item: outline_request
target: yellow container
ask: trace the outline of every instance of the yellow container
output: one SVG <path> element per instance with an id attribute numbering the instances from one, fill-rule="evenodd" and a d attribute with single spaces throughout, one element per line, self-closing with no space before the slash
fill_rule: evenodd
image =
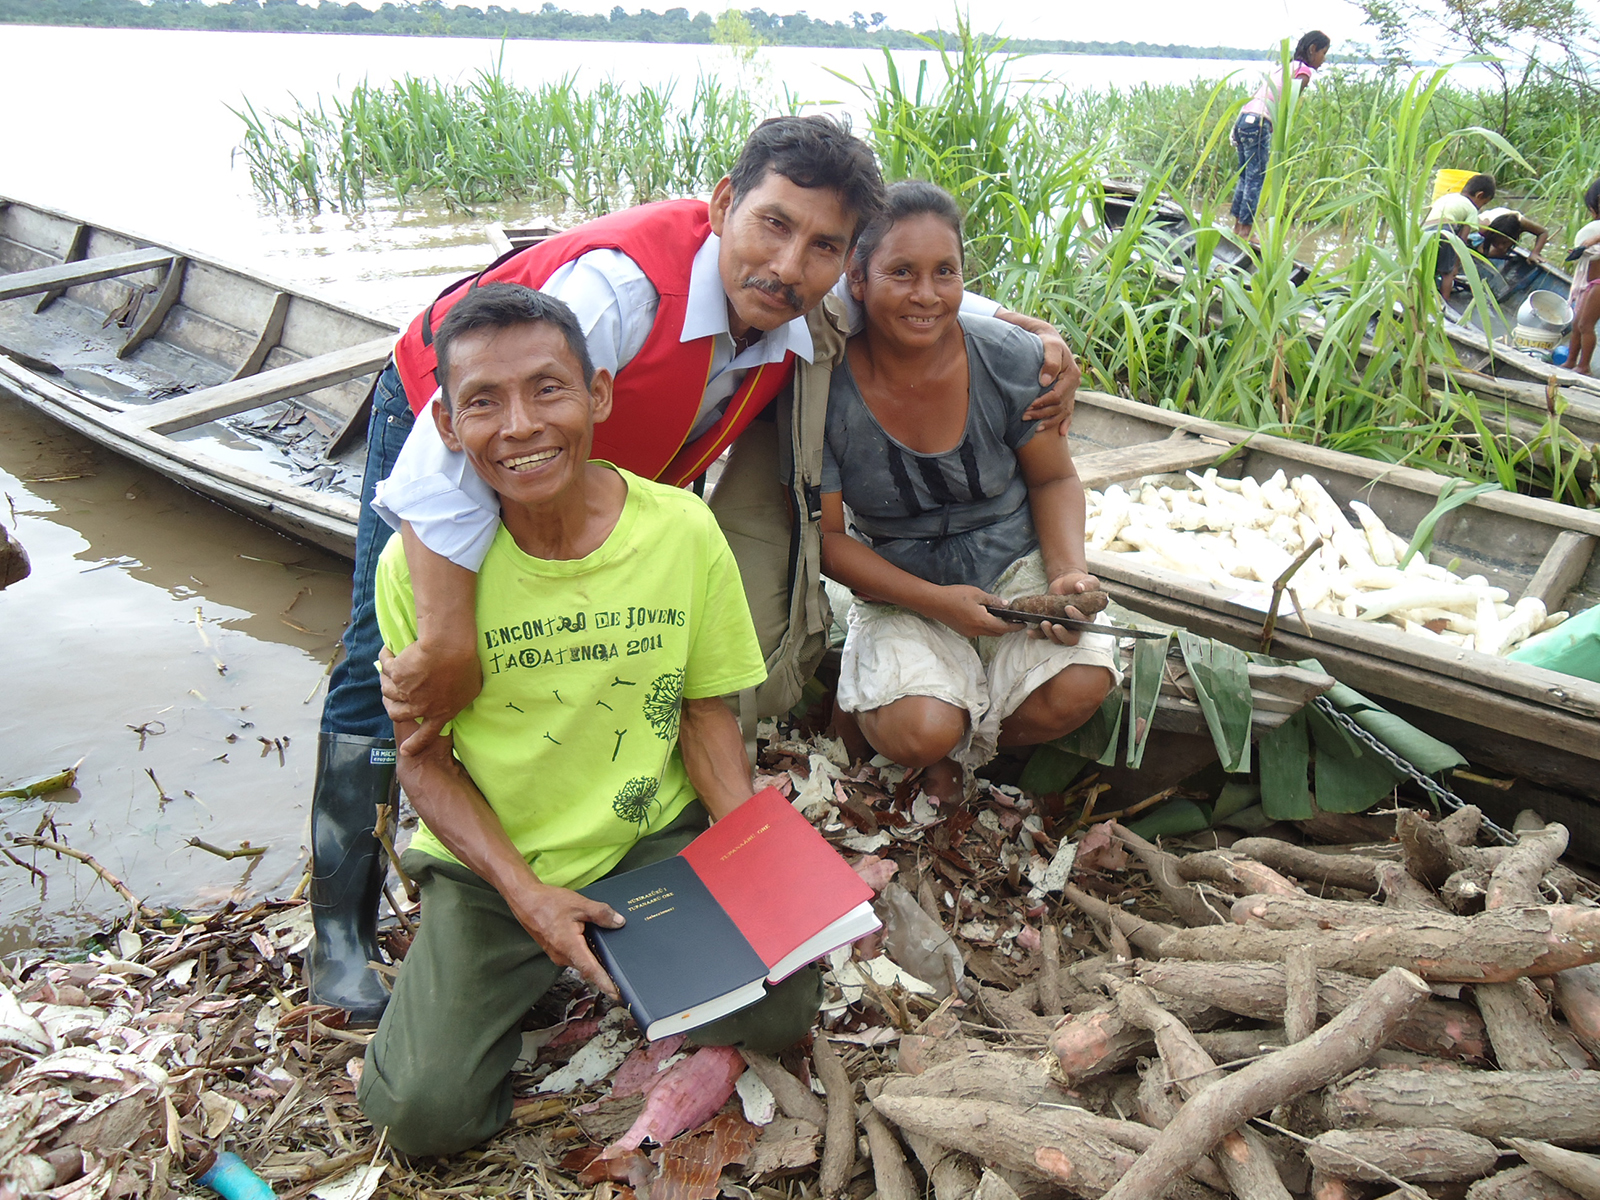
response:
<path id="1" fill-rule="evenodd" d="M 1441 196 L 1460 191 L 1476 172 L 1467 170 L 1441 169 L 1436 172 L 1431 200 L 1436 202 Z"/>

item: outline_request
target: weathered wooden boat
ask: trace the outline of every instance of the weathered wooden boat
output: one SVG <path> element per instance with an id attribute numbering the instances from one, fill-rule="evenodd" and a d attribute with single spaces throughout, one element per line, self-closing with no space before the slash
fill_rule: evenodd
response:
<path id="1" fill-rule="evenodd" d="M 388 356 L 397 331 L 389 322 L 328 302 L 193 251 L 82 221 L 54 210 L 0 197 L 0 388 L 84 436 L 284 533 L 350 557 L 354 551 L 371 383 Z"/>
<path id="2" fill-rule="evenodd" d="M 1511 335 L 1521 303 L 1535 290 L 1550 290 L 1566 297 L 1571 279 L 1547 264 L 1536 262 L 1519 247 L 1506 260 L 1476 262 L 1495 300 L 1486 332 L 1479 308 L 1458 298 L 1449 305 L 1453 319 L 1445 327 L 1456 353 L 1457 363 L 1437 371 L 1490 403 L 1484 415 L 1493 416 L 1495 401 L 1505 404 L 1507 429 L 1516 436 L 1530 439 L 1544 426 L 1554 397 L 1566 401 L 1564 425 L 1586 442 L 1600 441 L 1600 380 L 1558 367 L 1512 345 Z M 1157 199 L 1143 219 L 1144 234 L 1160 247 L 1155 269 L 1173 283 L 1179 281 L 1193 258 L 1198 231 L 1182 208 L 1169 200 Z M 1104 187 L 1102 219 L 1107 230 L 1122 229 L 1140 206 L 1140 191 L 1133 185 L 1109 180 Z M 1254 269 L 1254 258 L 1227 230 L 1209 229 L 1218 239 L 1210 257 L 1216 266 L 1248 272 Z M 1310 268 L 1298 263 L 1290 276 L 1297 286 L 1310 277 Z M 1308 323 L 1306 336 L 1316 339 L 1316 326 Z"/>
<path id="3" fill-rule="evenodd" d="M 1307 610 L 1305 625 L 1295 616 L 1279 616 L 1272 653 L 1291 660 L 1317 658 L 1327 671 L 1450 742 L 1474 761 L 1560 791 L 1600 802 L 1600 684 L 1435 641 L 1373 623 Z M 1087 488 L 1149 475 L 1217 467 L 1227 477 L 1313 474 L 1341 506 L 1356 498 L 1369 505 L 1394 532 L 1408 538 L 1435 505 L 1447 477 L 1231 428 L 1100 393 L 1079 393 L 1072 429 L 1075 457 Z M 1600 602 L 1600 513 L 1529 497 L 1496 492 L 1479 496 L 1437 521 L 1430 558 L 1440 565 L 1459 559 L 1458 572 L 1481 574 L 1516 598 L 1536 594 L 1553 610 L 1579 611 Z M 1246 595 L 1247 584 L 1232 593 L 1195 578 L 1133 562 L 1123 554 L 1090 550 L 1089 566 L 1118 601 L 1134 611 L 1249 649 L 1259 649 L 1266 606 Z"/>

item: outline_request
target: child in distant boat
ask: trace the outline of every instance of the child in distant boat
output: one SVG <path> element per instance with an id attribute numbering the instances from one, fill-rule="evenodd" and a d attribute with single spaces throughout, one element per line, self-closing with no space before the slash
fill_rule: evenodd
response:
<path id="1" fill-rule="evenodd" d="M 1260 87 L 1242 109 L 1231 135 L 1240 162 L 1240 176 L 1231 204 L 1236 236 L 1242 241 L 1251 241 L 1256 210 L 1265 179 L 1272 140 L 1273 121 L 1278 103 L 1282 78 L 1281 69 L 1275 64 L 1267 73 Z M 1331 46 L 1331 39 L 1318 29 L 1304 35 L 1295 46 L 1290 65 L 1290 77 L 1303 90 L 1323 63 Z"/>
<path id="2" fill-rule="evenodd" d="M 1429 209 L 1423 224 L 1424 233 L 1453 233 L 1457 239 L 1464 239 L 1479 222 L 1481 209 L 1494 198 L 1498 186 L 1492 174 L 1478 173 L 1469 178 L 1460 191 L 1440 196 Z M 1434 274 L 1444 300 L 1449 299 L 1460 269 L 1460 258 L 1452 241 L 1440 235 Z"/>
<path id="3" fill-rule="evenodd" d="M 1569 300 L 1575 313 L 1568 348 L 1568 366 L 1578 374 L 1590 374 L 1591 359 L 1596 345 L 1596 323 L 1600 318 L 1600 272 L 1595 263 L 1600 256 L 1600 177 L 1591 182 L 1584 195 L 1584 204 L 1592 219 L 1576 235 L 1575 248 L 1582 251 L 1574 266 Z"/>
<path id="4" fill-rule="evenodd" d="M 1482 210 L 1478 217 L 1481 254 L 1488 259 L 1506 259 L 1525 234 L 1532 234 L 1536 240 L 1528 255 L 1535 261 L 1539 261 L 1550 236 L 1549 228 L 1506 206 Z"/>

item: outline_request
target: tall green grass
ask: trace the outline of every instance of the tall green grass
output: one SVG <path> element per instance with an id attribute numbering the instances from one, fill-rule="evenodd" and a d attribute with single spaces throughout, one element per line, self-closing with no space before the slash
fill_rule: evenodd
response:
<path id="1" fill-rule="evenodd" d="M 375 192 L 402 200 L 429 194 L 462 209 L 515 198 L 588 216 L 659 198 L 709 190 L 726 171 L 755 122 L 767 113 L 748 92 L 707 77 L 698 78 L 685 101 L 675 86 L 626 88 L 609 81 L 581 91 L 570 77 L 532 89 L 516 88 L 497 70 L 480 72 L 464 85 L 408 76 L 387 87 L 361 82 L 348 96 L 297 104 L 291 113 L 261 115 L 249 102 L 235 112 L 245 124 L 241 150 L 258 193 L 293 211 L 355 210 Z"/>
<path id="2" fill-rule="evenodd" d="M 1088 385 L 1220 421 L 1581 503 L 1596 503 L 1594 453 L 1563 428 L 1559 415 L 1513 435 L 1503 416 L 1454 383 L 1433 270 L 1439 241 L 1420 229 L 1437 167 L 1493 168 L 1556 228 L 1552 249 L 1585 216 L 1575 199 L 1590 176 L 1582 141 L 1600 131 L 1573 94 L 1534 80 L 1506 122 L 1499 101 L 1452 87 L 1445 69 L 1404 81 L 1333 74 L 1310 95 L 1285 87 L 1275 123 L 1272 159 L 1255 227 L 1262 244 L 1251 272 L 1231 266 L 1221 232 L 1238 165 L 1227 135 L 1256 79 L 1096 92 L 1048 91 L 1014 77 L 1012 60 L 962 25 L 958 45 L 908 73 L 892 54 L 858 81 L 866 129 L 889 178 L 928 178 L 957 195 L 967 215 L 969 286 L 1054 321 L 1079 353 Z M 246 105 L 244 152 L 260 192 L 291 208 L 358 207 L 370 193 L 438 196 L 459 207 L 514 200 L 581 218 L 640 201 L 709 191 L 769 103 L 702 77 L 683 101 L 672 87 L 624 89 L 608 83 L 581 93 L 569 79 L 535 89 L 514 88 L 494 70 L 460 86 L 415 79 L 264 117 Z M 1133 180 L 1140 196 L 1126 225 L 1109 234 L 1099 220 L 1107 177 Z M 1181 255 L 1157 231 L 1157 199 L 1174 197 L 1195 231 Z M 1489 304 L 1468 256 L 1467 279 Z"/>

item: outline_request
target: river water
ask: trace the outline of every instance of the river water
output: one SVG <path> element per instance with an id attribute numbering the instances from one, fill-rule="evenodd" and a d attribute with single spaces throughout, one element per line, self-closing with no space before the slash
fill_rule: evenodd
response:
<path id="1" fill-rule="evenodd" d="M 0 801 L 0 838 L 45 831 L 92 855 L 141 897 L 173 906 L 292 889 L 302 872 L 324 676 L 349 608 L 348 568 L 337 559 L 286 540 L 63 432 L 14 401 L 0 398 L 0 521 L 14 527 L 33 558 L 33 577 L 1 593 L 0 786 L 49 775 L 83 758 L 77 789 L 38 801 Z M 486 262 L 485 222 L 527 216 L 519 210 L 460 213 L 376 205 L 363 214 L 290 217 L 259 205 L 233 152 L 241 126 L 229 108 L 248 99 L 260 111 L 409 74 L 461 78 L 493 65 L 500 44 L 483 40 L 5 27 L 0 110 L 10 114 L 0 168 L 0 197 L 11 196 L 243 265 L 397 322 L 407 319 L 449 279 Z M 44 877 L 0 858 L 0 948 L 79 937 L 122 904 L 93 873 L 71 861 L 14 849 Z M 656 84 L 742 70 L 724 49 L 515 41 L 504 46 L 504 74 L 525 85 L 562 76 Z M 1182 81 L 1261 67 L 1210 61 L 1042 56 L 1016 64 L 1014 78 L 1050 78 L 1082 87 Z M 782 48 L 765 51 L 757 69 L 810 101 L 849 104 L 854 92 L 831 71 L 857 78 L 882 63 L 876 52 Z M 186 843 L 194 837 L 220 847 L 267 846 L 260 858 L 224 860 Z M 898 54 L 902 69 L 927 55 Z"/>

